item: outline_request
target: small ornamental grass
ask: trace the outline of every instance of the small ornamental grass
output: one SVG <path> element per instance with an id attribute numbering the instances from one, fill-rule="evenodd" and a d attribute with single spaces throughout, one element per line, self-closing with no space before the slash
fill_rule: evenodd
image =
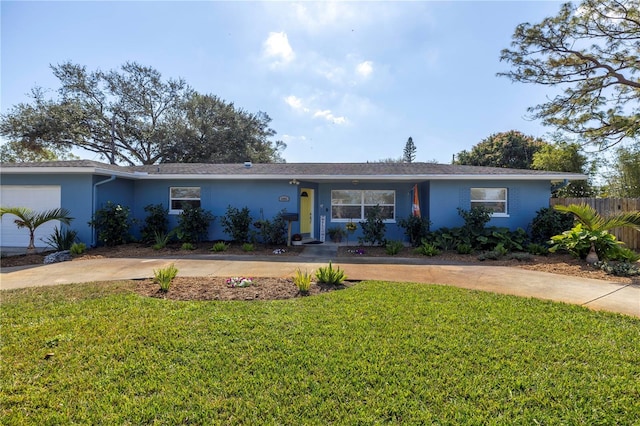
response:
<path id="1" fill-rule="evenodd" d="M 243 243 L 241 247 L 242 251 L 245 252 L 252 252 L 256 249 L 255 248 L 254 244 L 250 243 Z"/>
<path id="2" fill-rule="evenodd" d="M 214 252 L 222 252 L 226 251 L 229 247 L 229 245 L 222 241 L 218 242 L 216 242 L 210 250 Z"/>
<path id="3" fill-rule="evenodd" d="M 393 241 L 387 241 L 385 245 L 385 250 L 386 254 L 391 255 L 396 255 L 404 248 L 404 244 L 400 241 L 395 240 Z"/>
<path id="4" fill-rule="evenodd" d="M 85 244 L 81 242 L 77 243 L 74 243 L 70 248 L 70 253 L 75 256 L 82 254 L 86 251 L 86 244 Z"/>
<path id="5" fill-rule="evenodd" d="M 226 282 L 227 286 L 233 288 L 240 287 L 240 288 L 244 287 L 248 287 L 252 285 L 253 284 L 253 280 L 252 278 L 244 277 L 231 277 L 226 280 Z"/>
<path id="6" fill-rule="evenodd" d="M 422 255 L 426 256 L 430 256 L 430 257 L 438 255 L 441 253 L 439 249 L 433 244 L 425 242 L 423 242 L 420 246 L 415 249 L 415 252 Z"/>
<path id="7" fill-rule="evenodd" d="M 338 285 L 342 283 L 347 278 L 343 271 L 338 267 L 334 270 L 330 261 L 328 267 L 319 267 L 316 273 L 316 277 L 320 283 L 324 283 L 334 285 Z"/>
<path id="8" fill-rule="evenodd" d="M 177 276 L 178 270 L 173 263 L 168 266 L 154 271 L 154 281 L 159 284 L 161 292 L 166 292 L 168 291 L 173 280 Z"/>
<path id="9" fill-rule="evenodd" d="M 294 283 L 299 290 L 301 294 L 308 294 L 311 286 L 312 278 L 312 274 L 307 271 L 303 272 L 298 268 L 293 278 Z"/>

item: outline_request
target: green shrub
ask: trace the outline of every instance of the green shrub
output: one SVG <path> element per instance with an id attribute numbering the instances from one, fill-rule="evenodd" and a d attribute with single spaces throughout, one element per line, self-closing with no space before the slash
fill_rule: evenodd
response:
<path id="1" fill-rule="evenodd" d="M 604 261 L 599 261 L 592 264 L 596 268 L 602 270 L 611 275 L 625 277 L 636 276 L 640 275 L 640 267 L 636 264 L 625 262 L 617 262 L 611 263 Z"/>
<path id="2" fill-rule="evenodd" d="M 503 255 L 495 251 L 488 251 L 481 254 L 477 257 L 479 261 L 492 260 L 498 260 L 503 257 Z"/>
<path id="3" fill-rule="evenodd" d="M 166 247 L 170 240 L 173 234 L 173 232 L 166 233 L 162 233 L 157 231 L 154 234 L 154 243 L 151 247 L 155 250 L 160 250 Z"/>
<path id="4" fill-rule="evenodd" d="M 334 270 L 330 261 L 328 267 L 319 267 L 316 273 L 316 277 L 320 283 L 324 283 L 328 284 L 337 285 L 341 284 L 346 278 L 346 276 L 342 270 L 338 267 Z"/>
<path id="5" fill-rule="evenodd" d="M 248 206 L 241 209 L 228 205 L 226 213 L 221 219 L 221 224 L 225 233 L 231 237 L 234 242 L 242 243 L 249 241 L 250 226 L 252 222 L 252 220 Z"/>
<path id="6" fill-rule="evenodd" d="M 573 256 L 581 259 L 585 259 L 590 250 L 592 243 L 600 260 L 607 260 L 615 257 L 620 248 L 620 243 L 613 234 L 603 230 L 592 230 L 584 229 L 582 224 L 578 222 L 571 230 L 563 232 L 562 234 L 553 236 L 551 239 L 552 246 L 548 249 L 551 253 L 561 250 L 567 251 Z"/>
<path id="7" fill-rule="evenodd" d="M 546 256 L 549 254 L 549 250 L 547 246 L 542 244 L 535 243 L 531 243 L 526 246 L 526 251 L 531 254 L 534 255 L 539 255 Z"/>
<path id="8" fill-rule="evenodd" d="M 57 251 L 69 250 L 76 241 L 77 239 L 77 231 L 66 228 L 64 230 L 60 230 L 56 225 L 52 234 L 47 237 L 44 241 L 45 243 L 53 248 Z"/>
<path id="9" fill-rule="evenodd" d="M 312 274 L 307 272 L 308 271 L 303 272 L 298 268 L 293 278 L 294 283 L 297 287 L 299 289 L 300 293 L 304 295 L 308 294 L 311 286 Z"/>
<path id="10" fill-rule="evenodd" d="M 86 251 L 86 244 L 85 244 L 81 242 L 73 243 L 69 250 L 72 255 L 76 256 L 82 254 Z"/>
<path id="11" fill-rule="evenodd" d="M 114 246 L 127 243 L 131 240 L 130 232 L 131 224 L 129 217 L 130 215 L 130 209 L 108 201 L 106 205 L 96 211 L 93 218 L 88 224 L 98 231 L 98 240 L 108 246 Z"/>
<path id="12" fill-rule="evenodd" d="M 543 244 L 550 240 L 552 236 L 560 234 L 572 228 L 574 223 L 574 219 L 571 215 L 554 210 L 550 208 L 542 208 L 536 212 L 536 215 L 530 225 L 531 240 L 535 243 Z"/>
<path id="13" fill-rule="evenodd" d="M 404 228 L 405 234 L 409 239 L 411 246 L 416 247 L 420 245 L 422 240 L 428 236 L 431 223 L 428 219 L 411 215 L 407 218 L 398 219 L 398 223 L 400 227 Z"/>
<path id="14" fill-rule="evenodd" d="M 423 239 L 422 244 L 426 241 L 430 240 L 433 245 L 438 248 L 446 251 L 455 249 L 460 244 L 470 244 L 469 238 L 463 234 L 462 228 L 449 228 L 443 227 L 431 233 L 429 239 Z"/>
<path id="15" fill-rule="evenodd" d="M 533 261 L 533 256 L 529 253 L 518 252 L 516 253 L 511 253 L 509 256 L 510 259 L 512 259 L 516 260 L 520 262 L 528 262 Z"/>
<path id="16" fill-rule="evenodd" d="M 381 206 L 377 205 L 366 209 L 366 220 L 359 223 L 362 229 L 362 237 L 358 238 L 360 243 L 369 243 L 369 245 L 379 245 L 384 246 L 386 241 L 385 238 L 386 230 L 386 226 L 383 218 Z"/>
<path id="17" fill-rule="evenodd" d="M 385 250 L 386 254 L 391 255 L 396 255 L 404 248 L 404 244 L 400 241 L 394 240 L 396 241 L 387 241 L 385 245 Z"/>
<path id="18" fill-rule="evenodd" d="M 151 204 L 144 207 L 144 211 L 148 213 L 144 220 L 144 223 L 141 229 L 141 241 L 145 244 L 158 244 L 157 234 L 163 235 L 168 233 L 168 210 L 161 204 Z"/>
<path id="19" fill-rule="evenodd" d="M 181 242 L 194 243 L 200 242 L 202 238 L 207 236 L 210 224 L 216 217 L 209 212 L 199 207 L 194 207 L 189 205 L 185 205 L 182 212 L 178 218 L 178 226 L 176 230 L 176 235 Z"/>
<path id="20" fill-rule="evenodd" d="M 503 243 L 499 243 L 493 248 L 495 249 L 491 250 L 497 253 L 501 256 L 506 256 L 509 252 L 509 250 L 505 247 L 504 247 Z"/>
<path id="21" fill-rule="evenodd" d="M 441 251 L 433 244 L 423 241 L 422 245 L 415 249 L 415 252 L 423 255 L 432 257 L 441 253 Z"/>
<path id="22" fill-rule="evenodd" d="M 177 276 L 178 270 L 173 263 L 165 268 L 154 270 L 154 281 L 159 284 L 161 292 L 166 292 L 168 291 L 173 280 Z"/>
<path id="23" fill-rule="evenodd" d="M 612 255 L 610 260 L 614 260 L 633 263 L 640 261 L 640 254 L 626 247 L 618 246 L 618 248 Z"/>
<path id="24" fill-rule="evenodd" d="M 469 210 L 465 210 L 461 208 L 457 208 L 458 214 L 464 219 L 465 223 L 464 228 L 470 233 L 479 233 L 485 228 L 486 224 L 490 221 L 493 210 L 483 206 L 473 206 Z"/>
<path id="25" fill-rule="evenodd" d="M 241 247 L 242 251 L 247 252 L 251 252 L 255 250 L 254 244 L 250 243 L 243 243 Z"/>
<path id="26" fill-rule="evenodd" d="M 190 251 L 197 249 L 195 248 L 197 247 L 193 244 L 189 242 L 186 242 L 181 245 L 181 250 Z"/>
<path id="27" fill-rule="evenodd" d="M 456 250 L 458 254 L 469 254 L 473 253 L 473 247 L 469 244 L 462 243 L 457 245 Z"/>
<path id="28" fill-rule="evenodd" d="M 272 220 L 262 220 L 258 221 L 253 225 L 258 228 L 258 232 L 261 237 L 262 243 L 267 246 L 270 246 L 286 244 L 287 240 L 287 222 L 282 218 L 283 210 L 274 216 Z"/>
<path id="29" fill-rule="evenodd" d="M 227 250 L 229 246 L 229 245 L 222 241 L 218 241 L 220 242 L 216 242 L 210 250 L 214 252 L 223 252 Z"/>

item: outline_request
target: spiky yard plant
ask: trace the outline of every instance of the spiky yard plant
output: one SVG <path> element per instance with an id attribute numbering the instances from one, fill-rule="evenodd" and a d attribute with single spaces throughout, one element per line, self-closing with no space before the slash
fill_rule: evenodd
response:
<path id="1" fill-rule="evenodd" d="M 28 208 L 22 207 L 0 207 L 0 219 L 6 214 L 11 214 L 17 217 L 14 221 L 18 228 L 28 228 L 30 240 L 27 249 L 27 253 L 33 253 L 36 251 L 34 242 L 36 229 L 43 224 L 53 220 L 57 220 L 66 225 L 70 225 L 73 218 L 69 216 L 70 213 L 67 209 L 59 208 L 38 212 Z"/>

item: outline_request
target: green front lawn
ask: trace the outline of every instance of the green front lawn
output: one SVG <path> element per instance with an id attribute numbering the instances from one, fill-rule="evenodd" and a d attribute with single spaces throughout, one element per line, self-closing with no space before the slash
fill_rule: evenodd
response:
<path id="1" fill-rule="evenodd" d="M 635 424 L 640 417 L 640 319 L 592 311 L 575 306 L 437 286 L 366 281 L 350 288 L 313 297 L 271 302 L 175 302 L 142 297 L 130 291 L 134 282 L 72 285 L 2 292 L 0 396 L 1 424 L 350 424 L 402 423 L 471 424 Z"/>

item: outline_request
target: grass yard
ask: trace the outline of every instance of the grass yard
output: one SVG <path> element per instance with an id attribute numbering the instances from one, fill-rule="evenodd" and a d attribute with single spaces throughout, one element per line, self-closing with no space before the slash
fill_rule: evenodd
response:
<path id="1" fill-rule="evenodd" d="M 347 289 L 312 297 L 268 302 L 176 302 L 142 297 L 132 292 L 134 282 L 72 285 L 2 292 L 1 321 L 0 423 L 4 425 L 101 424 L 365 424 L 387 423 L 482 424 L 640 424 L 640 319 L 592 311 L 575 306 L 439 286 L 366 281 Z"/>

